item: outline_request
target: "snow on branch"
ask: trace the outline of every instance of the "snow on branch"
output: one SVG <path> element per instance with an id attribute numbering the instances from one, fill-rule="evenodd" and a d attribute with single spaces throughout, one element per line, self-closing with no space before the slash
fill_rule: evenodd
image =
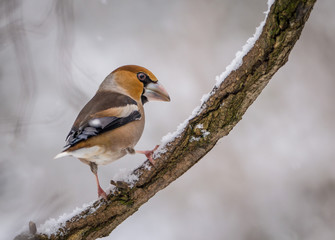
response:
<path id="1" fill-rule="evenodd" d="M 232 61 L 220 75 L 216 77 L 216 81 L 215 88 L 211 92 L 204 95 L 201 99 L 200 105 L 195 108 L 190 116 L 182 123 L 178 127 L 176 131 L 172 133 L 168 133 L 167 135 L 162 138 L 162 143 L 156 154 L 159 155 L 162 150 L 164 153 L 164 148 L 167 143 L 171 142 L 182 133 L 190 120 L 201 113 L 201 110 L 205 107 L 205 103 L 209 98 L 209 97 L 215 93 L 215 89 L 219 87 L 229 74 L 237 69 L 241 66 L 243 62 L 243 58 L 250 50 L 258 39 L 262 31 L 274 0 L 268 0 L 267 5 L 268 3 L 268 8 L 266 12 L 264 12 L 265 16 L 264 20 L 260 24 L 257 28 L 253 36 L 248 39 L 246 43 L 242 48 L 242 50 L 237 52 L 234 59 Z"/>
<path id="2" fill-rule="evenodd" d="M 108 236 L 110 232 L 158 192 L 163 189 L 194 165 L 213 148 L 218 140 L 229 133 L 240 120 L 248 108 L 258 96 L 278 69 L 286 63 L 291 50 L 298 39 L 316 0 L 269 0 L 266 20 L 261 23 L 253 37 L 249 39 L 241 51 L 237 53 L 235 59 L 218 78 L 212 91 L 203 97 L 201 105 L 194 110 L 190 117 L 181 124 L 174 133 L 169 134 L 162 139 L 163 143 L 154 157 L 156 163 L 155 167 L 148 166 L 148 161 L 131 173 L 128 178 L 123 175 L 121 181 L 114 183 L 116 185 L 108 195 L 108 202 L 102 199 L 84 206 L 70 214 L 62 216 L 57 220 L 50 220 L 38 227 L 37 233 L 33 232 L 19 235 L 16 239 L 70 239 L 95 239 L 101 237 Z"/>

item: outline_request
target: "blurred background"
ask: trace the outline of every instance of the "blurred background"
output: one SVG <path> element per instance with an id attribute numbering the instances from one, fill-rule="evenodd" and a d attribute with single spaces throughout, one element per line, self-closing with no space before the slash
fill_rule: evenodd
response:
<path id="1" fill-rule="evenodd" d="M 61 0 L 0 0 L 0 144 L 1 148 L 0 167 L 0 239 L 10 239 L 27 228 L 29 220 L 40 224 L 97 198 L 95 179 L 88 166 L 73 158 L 52 159 L 60 150 L 78 112 L 93 95 L 104 78 L 116 67 L 127 64 L 136 64 L 149 68 L 165 86 L 173 100 L 169 103 L 155 102 L 146 104 L 146 127 L 137 149 L 151 149 L 169 132 L 175 131 L 178 125 L 186 119 L 200 102 L 202 95 L 210 91 L 215 83 L 215 77 L 223 71 L 263 19 L 267 6 L 266 0 L 200 0 L 142 1 L 88 0 L 79 1 Z M 273 239 L 278 240 L 309 239 L 327 240 L 335 239 L 335 125 L 335 81 L 335 20 L 333 0 L 323 0 L 317 2 L 309 20 L 286 65 L 280 69 L 231 133 L 220 141 L 213 150 L 185 174 L 154 197 L 104 239 L 196 239 L 243 239 L 254 240 Z M 122 171 L 129 171 L 140 165 L 145 159 L 142 155 L 134 155 L 100 168 L 99 173 L 103 188 L 108 188 L 110 180 Z"/>

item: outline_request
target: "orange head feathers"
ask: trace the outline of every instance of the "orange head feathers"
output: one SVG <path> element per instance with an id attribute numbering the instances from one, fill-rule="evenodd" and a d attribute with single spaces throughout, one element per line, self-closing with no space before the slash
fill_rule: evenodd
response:
<path id="1" fill-rule="evenodd" d="M 131 96 L 136 101 L 142 100 L 143 104 L 149 101 L 157 100 L 160 101 L 170 101 L 170 97 L 166 91 L 158 81 L 154 74 L 146 68 L 140 66 L 134 65 L 126 65 L 116 69 L 104 80 L 99 89 L 100 91 L 116 89 L 117 87 L 118 91 L 124 92 L 127 95 Z"/>

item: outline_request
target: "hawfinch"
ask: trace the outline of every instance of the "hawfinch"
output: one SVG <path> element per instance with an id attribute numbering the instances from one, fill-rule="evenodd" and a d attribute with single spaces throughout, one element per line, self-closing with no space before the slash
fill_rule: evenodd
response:
<path id="1" fill-rule="evenodd" d="M 144 128 L 145 118 L 143 106 L 146 102 L 154 100 L 159 101 L 171 101 L 167 92 L 154 75 L 148 70 L 142 67 L 134 65 L 127 65 L 118 68 L 111 73 L 101 84 L 94 97 L 86 104 L 77 117 L 66 139 L 66 144 L 63 151 L 54 158 L 59 158 L 65 156 L 73 156 L 90 166 L 91 170 L 95 176 L 98 190 L 98 196 L 107 199 L 106 194 L 99 184 L 97 172 L 98 165 L 104 165 L 112 162 L 122 157 L 128 153 L 132 154 L 137 153 L 145 154 L 151 163 L 153 163 L 152 156 L 153 152 L 157 147 L 151 151 L 135 151 L 134 147 L 141 137 Z"/>

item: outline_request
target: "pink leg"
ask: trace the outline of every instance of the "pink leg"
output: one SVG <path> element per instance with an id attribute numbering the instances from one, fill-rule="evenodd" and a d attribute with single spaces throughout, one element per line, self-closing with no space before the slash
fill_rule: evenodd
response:
<path id="1" fill-rule="evenodd" d="M 107 196 L 105 192 L 101 187 L 99 181 L 97 172 L 98 168 L 97 164 L 93 162 L 90 162 L 89 165 L 92 172 L 95 176 L 98 190 L 98 197 L 101 197 L 105 199 L 106 200 L 107 200 Z"/>
<path id="2" fill-rule="evenodd" d="M 99 182 L 98 175 L 94 173 L 94 174 L 96 178 L 97 185 L 98 191 L 98 197 L 102 197 L 103 198 L 107 201 L 107 195 L 103 189 L 101 187 Z"/>
<path id="3" fill-rule="evenodd" d="M 154 149 L 150 151 L 146 151 L 136 150 L 136 153 L 144 154 L 148 159 L 151 164 L 154 165 L 155 165 L 154 161 L 152 157 L 154 151 L 158 149 L 159 145 L 156 145 Z"/>

